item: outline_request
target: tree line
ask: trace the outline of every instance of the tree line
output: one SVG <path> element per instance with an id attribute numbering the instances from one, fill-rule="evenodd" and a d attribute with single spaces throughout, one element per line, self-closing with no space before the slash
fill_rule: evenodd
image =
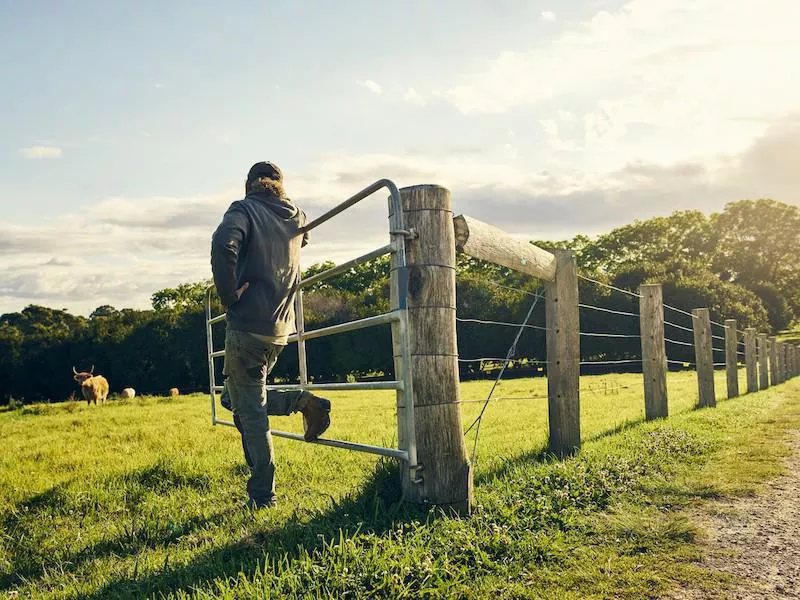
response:
<path id="1" fill-rule="evenodd" d="M 568 248 L 574 251 L 582 275 L 620 288 L 634 290 L 642 283 L 663 283 L 665 303 L 686 311 L 699 307 L 710 307 L 713 319 L 737 318 L 740 328 L 751 327 L 775 333 L 786 328 L 800 316 L 800 208 L 764 198 L 730 203 L 720 212 L 706 215 L 698 211 L 680 211 L 667 216 L 638 221 L 593 238 L 582 235 L 564 241 L 532 241 L 545 249 Z M 173 386 L 185 391 L 207 389 L 208 377 L 204 305 L 208 280 L 156 291 L 151 298 L 152 309 L 138 310 L 100 306 L 87 317 L 36 305 L 0 317 L 0 402 L 60 401 L 77 392 L 71 368 L 94 369 L 109 378 L 112 394 L 130 385 L 140 393 L 163 394 Z M 521 323 L 535 301 L 530 323 L 519 342 L 511 368 L 544 375 L 545 341 L 543 299 L 537 299 L 542 283 L 511 270 L 459 255 L 457 277 L 458 351 L 462 359 L 504 358 L 517 328 L 476 322 Z M 389 263 L 386 256 L 312 287 L 304 296 L 306 328 L 313 329 L 388 311 Z M 581 309 L 581 331 L 610 333 L 629 337 L 581 337 L 582 360 L 622 360 L 640 357 L 639 328 L 637 299 L 582 278 L 580 282 L 580 303 L 608 310 Z M 314 340 L 307 342 L 309 376 L 318 381 L 392 376 L 391 336 L 388 325 Z M 292 344 L 282 354 L 272 376 L 277 381 L 296 381 L 298 370 L 296 350 Z M 462 377 L 481 376 L 491 362 L 462 362 Z M 693 348 L 680 345 L 666 349 L 673 360 L 693 362 Z M 665 318 L 684 327 L 691 327 L 691 318 L 670 310 Z M 304 278 L 334 265 L 324 261 L 305 270 Z M 691 343 L 691 334 L 677 328 L 666 335 Z M 215 325 L 216 350 L 221 348 L 225 324 Z"/>

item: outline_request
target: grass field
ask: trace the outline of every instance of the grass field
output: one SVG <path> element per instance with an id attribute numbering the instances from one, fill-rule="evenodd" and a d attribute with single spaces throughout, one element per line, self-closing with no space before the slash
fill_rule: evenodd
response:
<path id="1" fill-rule="evenodd" d="M 765 477 L 778 473 L 784 430 L 800 427 L 800 380 L 759 393 L 725 402 L 724 373 L 717 373 L 717 409 L 692 410 L 697 394 L 693 372 L 669 374 L 670 420 L 644 424 L 641 374 L 581 377 L 583 453 L 567 461 L 553 461 L 542 455 L 547 433 L 545 399 L 518 399 L 545 395 L 544 378 L 503 381 L 484 421 L 478 447 L 475 515 L 465 519 L 450 519 L 394 503 L 396 465 L 369 456 L 277 438 L 279 507 L 254 513 L 242 510 L 246 472 L 236 431 L 210 425 L 207 397 L 145 398 L 88 408 L 82 403 L 36 406 L 0 413 L 0 593 L 18 591 L 20 597 L 91 598 L 191 597 L 195 598 L 498 597 L 565 598 L 653 596 L 688 578 L 713 591 L 727 582 L 696 567 L 695 528 L 681 510 L 697 500 L 753 490 Z M 335 407 L 329 437 L 393 446 L 395 419 L 391 392 L 330 393 Z M 484 398 L 491 382 L 463 383 L 464 400 Z M 302 431 L 299 416 L 271 419 L 274 428 Z M 479 402 L 463 404 L 464 424 L 469 424 L 482 406 Z"/>

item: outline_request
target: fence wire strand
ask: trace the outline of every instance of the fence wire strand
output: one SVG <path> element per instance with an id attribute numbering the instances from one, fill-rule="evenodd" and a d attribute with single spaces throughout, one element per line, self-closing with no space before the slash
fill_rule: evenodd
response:
<path id="1" fill-rule="evenodd" d="M 641 316 L 637 313 L 622 311 L 601 307 L 579 303 L 578 306 L 582 308 L 605 312 L 620 315 L 635 317 Z"/>
<path id="2" fill-rule="evenodd" d="M 667 304 L 663 304 L 664 308 L 669 309 L 675 312 L 686 315 L 693 319 L 697 317 L 692 313 L 676 307 L 671 306 Z"/>
<path id="3" fill-rule="evenodd" d="M 468 434 L 473 427 L 476 427 L 472 456 L 472 465 L 476 465 L 477 451 L 477 446 L 483 417 L 495 391 L 505 372 L 507 366 L 516 352 L 518 343 L 526 327 L 521 326 L 508 350 L 502 367 L 496 378 L 479 414 L 470 426 L 464 431 L 464 435 Z M 522 325 L 527 325 L 541 296 L 534 294 L 534 298 Z"/>
<path id="4" fill-rule="evenodd" d="M 676 324 L 665 320 L 663 324 L 668 325 L 674 327 L 678 329 L 687 331 L 693 333 L 693 329 L 691 328 Z"/>
<path id="5" fill-rule="evenodd" d="M 545 331 L 550 331 L 547 327 L 530 324 L 515 323 L 498 321 L 469 318 L 463 318 L 457 317 L 455 321 L 465 323 L 473 323 L 491 325 L 514 327 L 521 327 Z"/>
<path id="6" fill-rule="evenodd" d="M 692 343 L 665 338 L 665 342 L 691 347 L 695 345 Z"/>
<path id="7" fill-rule="evenodd" d="M 486 282 L 493 286 L 510 291 L 512 291 L 539 298 L 544 296 L 544 291 L 539 291 L 533 292 L 510 286 L 502 284 L 490 280 Z"/>
<path id="8" fill-rule="evenodd" d="M 582 279 L 612 290 L 638 298 L 642 297 L 641 295 L 635 292 L 614 286 L 591 278 L 584 275 L 579 274 L 578 277 Z"/>

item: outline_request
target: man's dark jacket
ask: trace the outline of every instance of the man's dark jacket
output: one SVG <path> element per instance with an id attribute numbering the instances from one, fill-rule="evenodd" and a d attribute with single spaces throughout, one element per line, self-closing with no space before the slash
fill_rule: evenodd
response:
<path id="1" fill-rule="evenodd" d="M 300 229 L 306 222 L 306 215 L 289 200 L 265 191 L 250 192 L 244 199 L 232 203 L 212 237 L 211 260 L 213 276 L 218 294 L 227 311 L 227 326 L 232 329 L 279 337 L 294 333 L 294 301 L 300 269 L 300 250 L 307 242 L 307 234 L 301 234 Z M 249 286 L 237 302 L 235 291 L 247 281 Z"/>

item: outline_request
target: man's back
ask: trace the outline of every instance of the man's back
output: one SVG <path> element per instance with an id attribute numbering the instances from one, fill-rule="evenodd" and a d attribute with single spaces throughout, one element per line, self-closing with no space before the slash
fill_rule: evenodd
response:
<path id="1" fill-rule="evenodd" d="M 294 299 L 299 278 L 300 249 L 307 239 L 300 231 L 306 220 L 305 214 L 289 200 L 274 193 L 272 189 L 256 181 L 251 185 L 245 199 L 232 203 L 212 238 L 211 263 L 218 294 L 227 308 L 228 328 L 280 338 L 294 332 Z M 246 282 L 250 284 L 237 301 L 236 292 Z"/>

